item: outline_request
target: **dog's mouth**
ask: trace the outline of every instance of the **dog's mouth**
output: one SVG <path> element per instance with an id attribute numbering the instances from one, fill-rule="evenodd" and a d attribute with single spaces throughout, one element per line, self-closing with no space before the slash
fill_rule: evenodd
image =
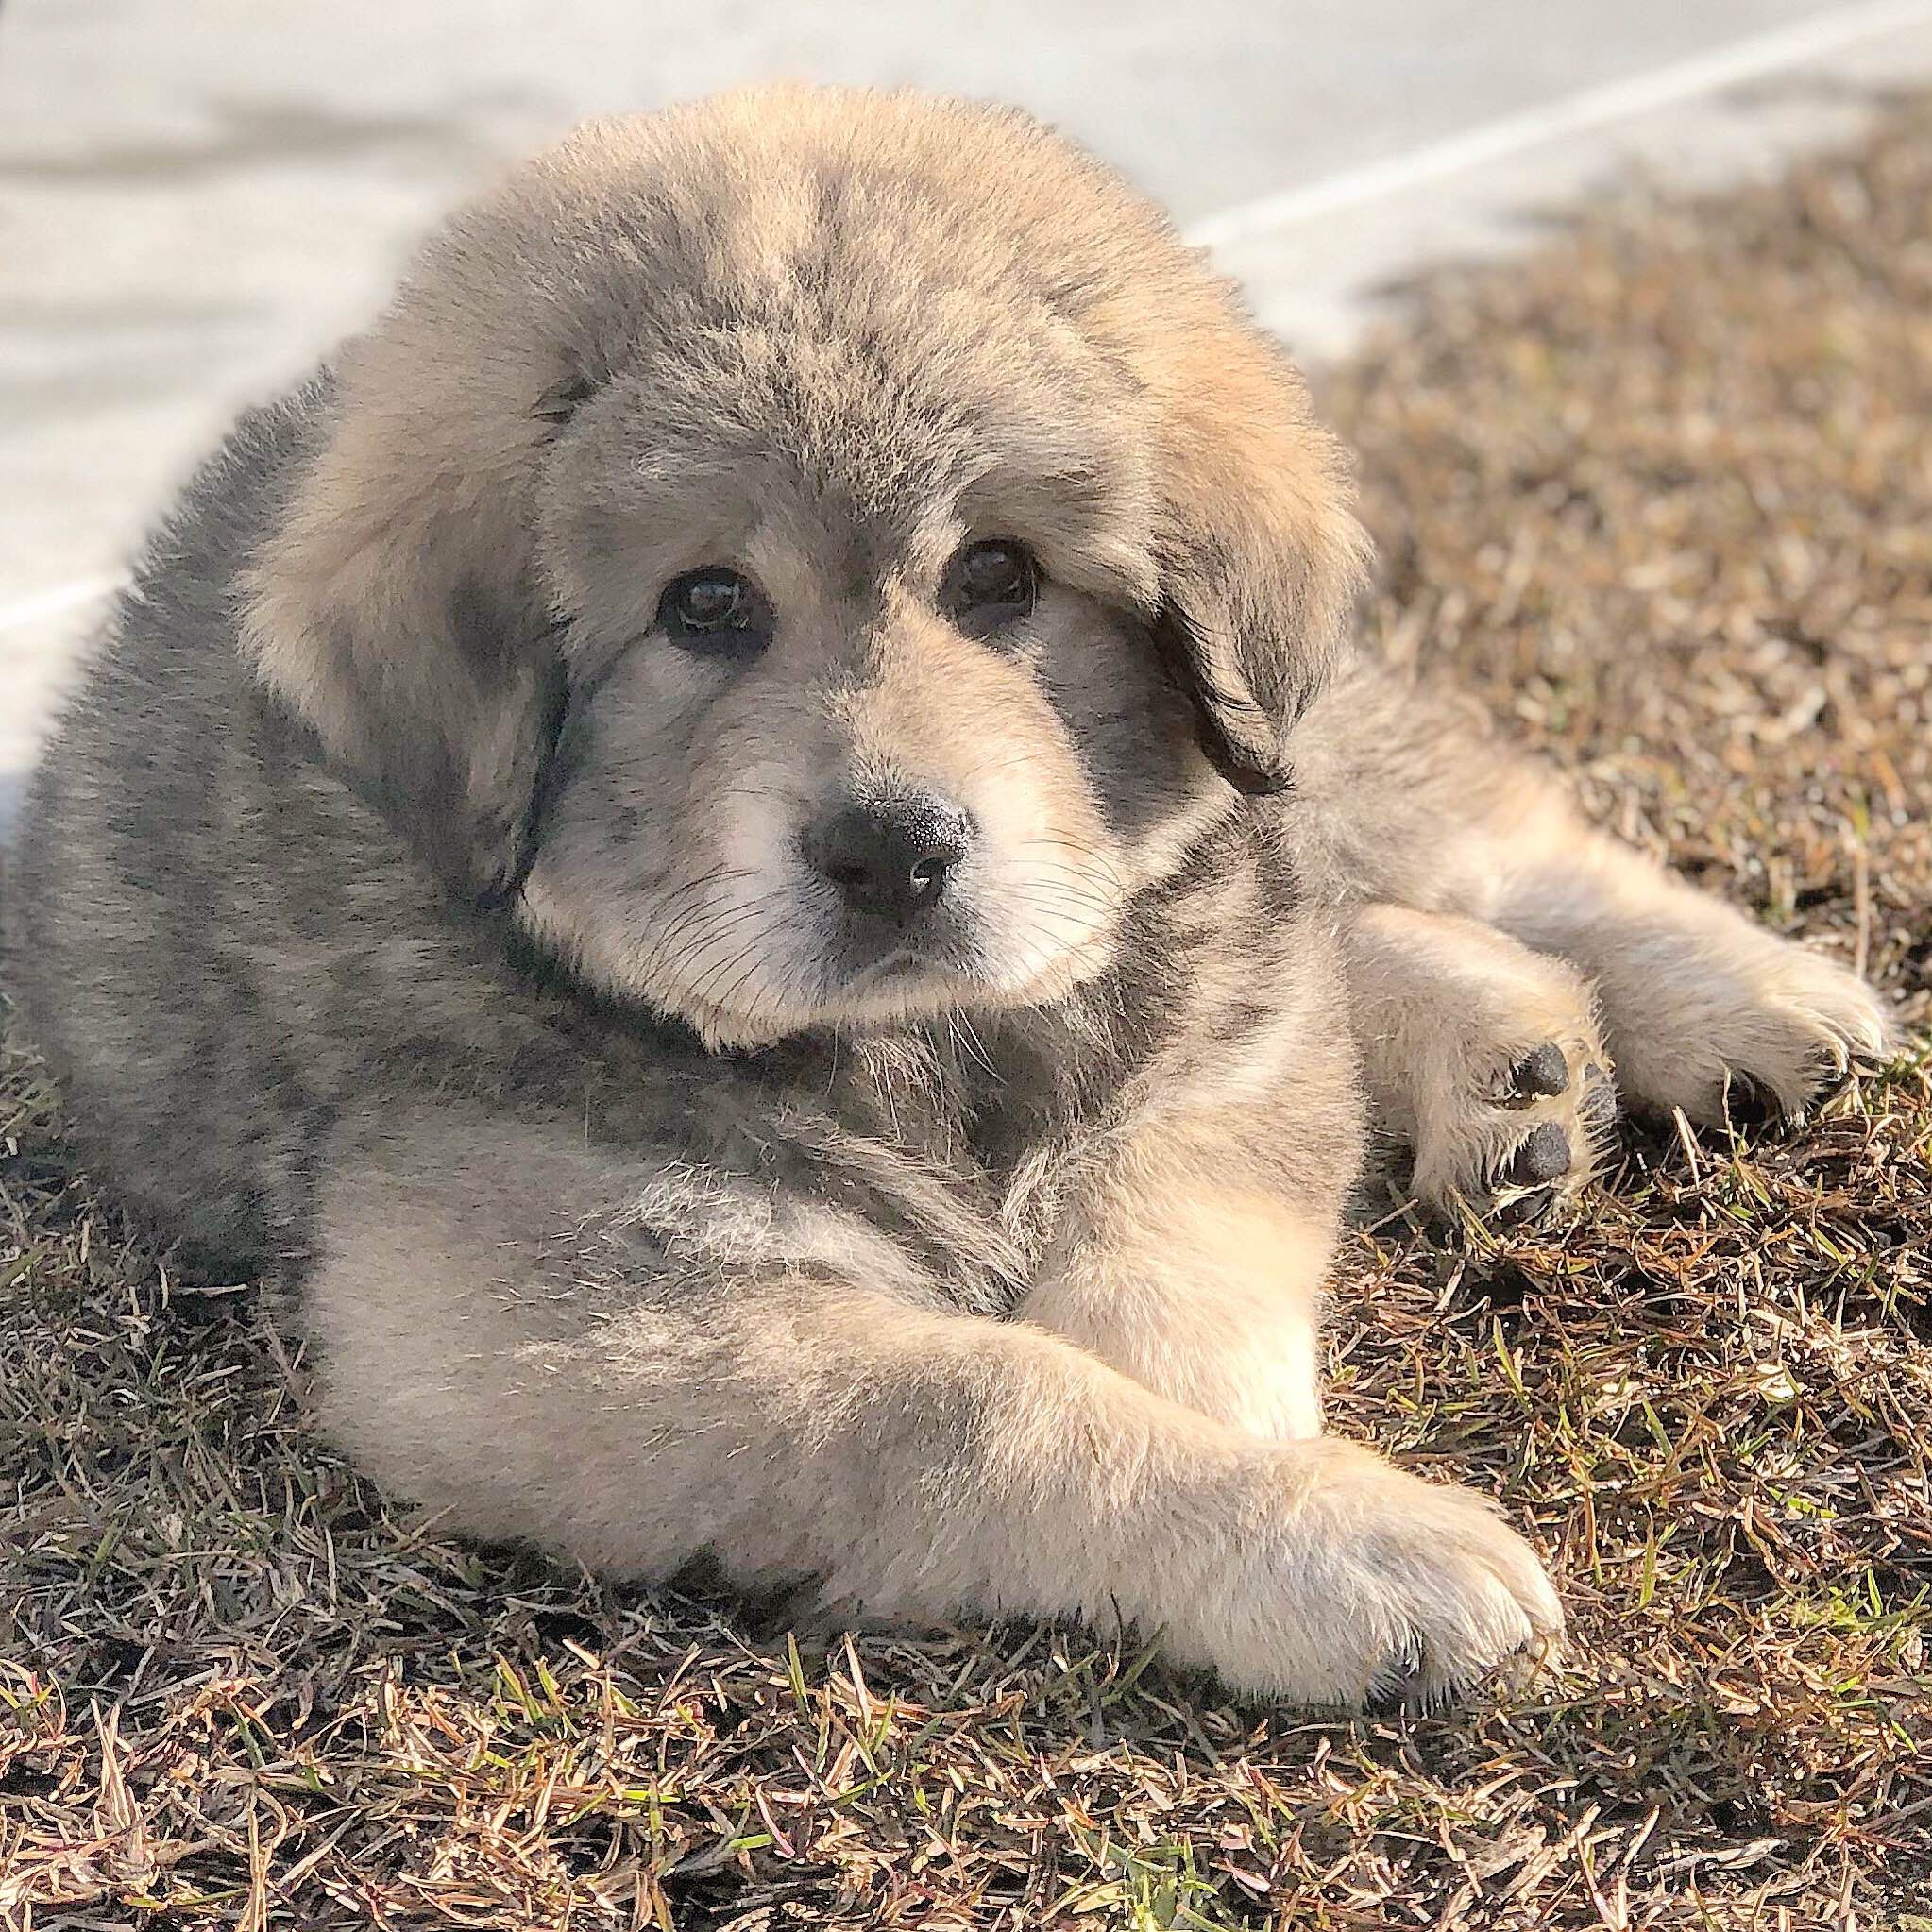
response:
<path id="1" fill-rule="evenodd" d="M 790 919 L 765 937 L 757 959 L 721 982 L 715 971 L 696 971 L 667 1001 L 716 1045 L 754 1046 L 822 1027 L 861 1029 L 1032 1004 L 1062 995 L 1102 967 L 1111 953 L 1111 924 L 1083 923 L 1080 931 L 1047 931 L 997 904 L 951 906 L 911 924 L 831 911 L 807 893 Z"/>
<path id="2" fill-rule="evenodd" d="M 842 982 L 843 987 L 856 991 L 862 990 L 867 986 L 914 978 L 930 970 L 936 962 L 924 949 L 900 945 L 868 964 L 863 964 L 846 974 Z"/>
<path id="3" fill-rule="evenodd" d="M 993 975 L 988 973 L 989 937 L 971 909 L 951 907 L 911 924 L 812 907 L 790 941 L 814 968 L 798 975 L 809 983 L 805 1001 L 823 1023 L 838 1024 L 887 1017 L 924 1016 L 982 1003 L 991 995 Z"/>
<path id="4" fill-rule="evenodd" d="M 930 974 L 972 974 L 982 956 L 983 941 L 976 915 L 950 904 L 911 923 L 838 911 L 826 915 L 824 949 L 827 983 L 842 989 L 893 981 L 902 982 Z"/>

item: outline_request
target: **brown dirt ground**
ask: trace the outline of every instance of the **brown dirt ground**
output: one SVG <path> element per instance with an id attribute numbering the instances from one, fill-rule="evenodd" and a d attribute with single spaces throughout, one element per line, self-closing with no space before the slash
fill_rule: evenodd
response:
<path id="1" fill-rule="evenodd" d="M 1128 1651 L 1025 1629 L 806 1651 L 743 1635 L 723 1605 L 602 1590 L 519 1557 L 468 1551 L 400 1517 L 302 1430 L 285 1363 L 251 1295 L 187 1289 L 66 1163 L 51 1098 L 24 1052 L 8 1055 L 0 1112 L 0 1923 L 41 1925 L 885 1926 L 1751 1927 L 1932 1930 L 1932 1082 L 1923 1043 L 1788 1133 L 1630 1133 L 1622 1168 L 1568 1227 L 1432 1246 L 1395 1224 L 1361 1238 L 1336 1329 L 1336 1421 L 1414 1461 L 1494 1486 L 1552 1555 L 1575 1620 L 1563 1668 L 1428 1720 L 1347 1723 L 1239 1712 Z M 1864 966 L 1922 1036 L 1932 1008 L 1932 106 L 1902 103 L 1871 145 L 1770 187 L 1688 208 L 1633 198 L 1509 268 L 1434 280 L 1412 321 L 1324 385 L 1326 404 L 1359 447 L 1386 571 L 1374 616 L 1395 652 L 1454 671 L 1575 771 L 1599 815 L 1768 921 Z"/>

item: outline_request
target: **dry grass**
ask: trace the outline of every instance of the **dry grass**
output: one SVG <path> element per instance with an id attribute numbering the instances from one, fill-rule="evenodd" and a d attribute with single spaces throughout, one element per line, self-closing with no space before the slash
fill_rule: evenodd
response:
<path id="1" fill-rule="evenodd" d="M 1433 1247 L 1392 1226 L 1364 1239 L 1339 1326 L 1338 1425 L 1500 1489 L 1553 1556 L 1574 1614 L 1574 1653 L 1558 1674 L 1429 1720 L 1375 1725 L 1257 1716 L 1088 1638 L 1013 1629 L 921 1644 L 868 1639 L 809 1653 L 741 1634 L 726 1606 L 602 1590 L 523 1558 L 467 1551 L 398 1517 L 301 1428 L 286 1364 L 249 1294 L 185 1290 L 66 1164 L 49 1096 L 17 1053 L 0 1092 L 0 1922 L 42 1926 L 376 1924 L 1104 1926 L 1932 1928 L 1932 1521 L 1925 1471 L 1932 1416 L 1932 1086 L 1924 1054 L 1838 1096 L 1802 1131 L 1767 1138 L 1631 1136 L 1622 1171 L 1569 1228 Z M 1418 324 L 1332 381 L 1330 404 L 1363 449 L 1389 572 L 1380 616 L 1398 651 L 1448 661 L 1577 768 L 1602 814 L 1771 921 L 1862 960 L 1922 1029 L 1932 1003 L 1932 110 L 1907 106 L 1867 152 L 1722 204 L 1608 213 L 1527 266 L 1435 286 Z"/>

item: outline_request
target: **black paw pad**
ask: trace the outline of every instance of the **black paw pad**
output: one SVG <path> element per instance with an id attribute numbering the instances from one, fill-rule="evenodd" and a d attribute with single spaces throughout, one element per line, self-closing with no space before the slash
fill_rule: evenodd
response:
<path id="1" fill-rule="evenodd" d="M 1568 1170 L 1571 1155 L 1568 1139 L 1563 1127 L 1555 1122 L 1545 1122 L 1532 1133 L 1517 1151 L 1507 1172 L 1508 1182 L 1517 1187 L 1552 1182 Z"/>
<path id="2" fill-rule="evenodd" d="M 1512 1099 L 1525 1100 L 1560 1094 L 1569 1085 L 1569 1073 L 1566 1056 L 1555 1042 L 1545 1042 L 1517 1062 L 1508 1076 L 1508 1094 Z"/>

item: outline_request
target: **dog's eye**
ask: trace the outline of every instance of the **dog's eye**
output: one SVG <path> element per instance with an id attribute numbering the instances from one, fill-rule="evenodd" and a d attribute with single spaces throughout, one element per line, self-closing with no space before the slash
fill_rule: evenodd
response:
<path id="1" fill-rule="evenodd" d="M 997 538 L 966 544 L 948 565 L 941 588 L 941 605 L 946 616 L 967 636 L 981 638 L 1025 617 L 1033 609 L 1038 595 L 1039 568 L 1028 549 L 1012 539 Z"/>
<path id="2" fill-rule="evenodd" d="M 740 574 L 723 567 L 705 567 L 673 579 L 662 591 L 657 615 L 658 625 L 670 638 L 695 650 L 738 653 L 758 650 L 770 639 L 771 609 L 750 582 Z"/>

